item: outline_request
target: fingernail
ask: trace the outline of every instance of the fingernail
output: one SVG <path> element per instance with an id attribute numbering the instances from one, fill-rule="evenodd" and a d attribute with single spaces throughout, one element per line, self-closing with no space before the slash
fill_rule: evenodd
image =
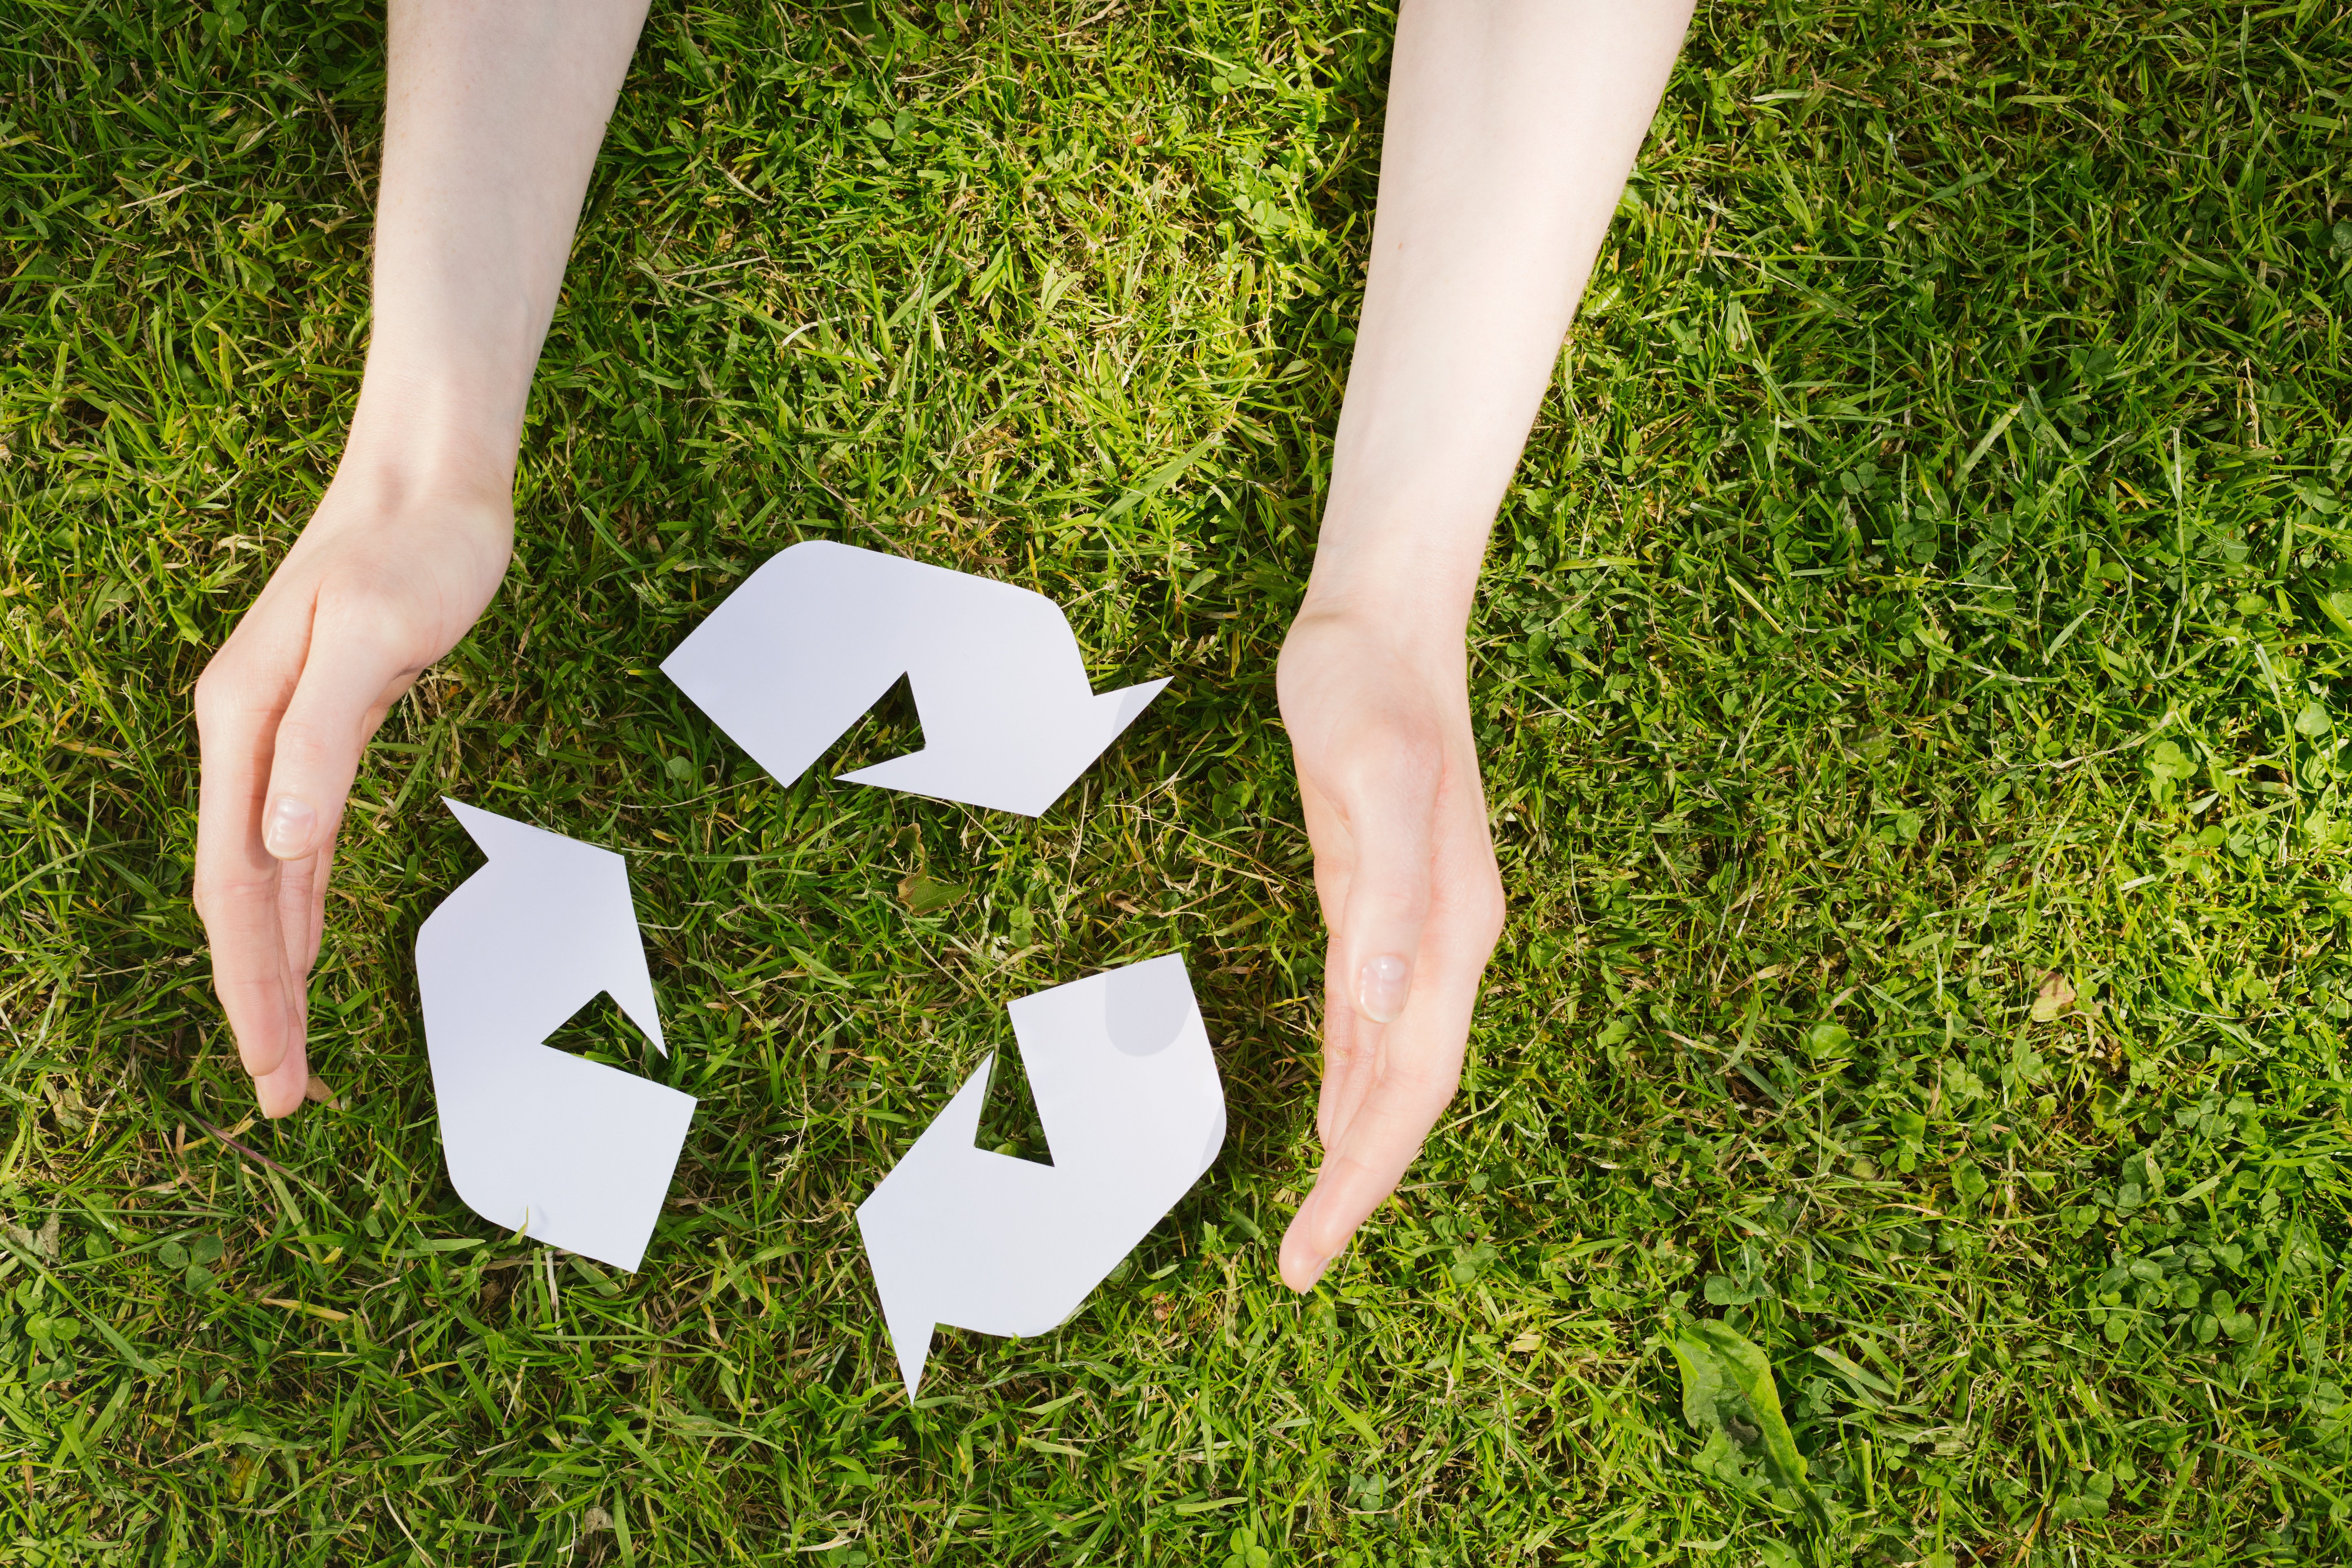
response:
<path id="1" fill-rule="evenodd" d="M 1296 1288 L 1301 1290 L 1310 1289 L 1320 1280 L 1331 1262 L 1331 1254 L 1318 1254 L 1307 1251 L 1302 1246 L 1294 1256 L 1294 1260 L 1304 1269 L 1306 1277 L 1304 1282 Z"/>
<path id="2" fill-rule="evenodd" d="M 1328 1266 L 1329 1258 L 1311 1252 L 1306 1238 L 1311 1232 L 1309 1220 L 1317 1204 L 1317 1194 L 1311 1190 L 1294 1215 L 1284 1240 L 1282 1251 L 1287 1261 L 1305 1273 L 1304 1281 L 1292 1287 L 1302 1293 L 1313 1288 Z M 1291 1270 L 1286 1267 L 1282 1270 L 1286 1282 L 1289 1282 Z"/>
<path id="3" fill-rule="evenodd" d="M 1385 1024 L 1394 1021 L 1402 1013 L 1410 989 L 1410 966 L 1403 958 L 1392 954 L 1378 957 L 1366 963 L 1360 973 L 1357 998 L 1357 1010 L 1372 1022 Z"/>
<path id="4" fill-rule="evenodd" d="M 283 859 L 299 858 L 310 850 L 317 815 L 310 805 L 292 795 L 282 795 L 273 803 L 267 818 L 264 832 L 265 847 L 272 856 Z"/>

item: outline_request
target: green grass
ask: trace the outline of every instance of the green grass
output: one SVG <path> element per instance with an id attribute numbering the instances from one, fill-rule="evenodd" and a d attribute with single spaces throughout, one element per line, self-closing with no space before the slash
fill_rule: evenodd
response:
<path id="1" fill-rule="evenodd" d="M 2203 1563 L 2342 1560 L 2352 1545 L 2347 1306 L 2352 810 L 2334 711 L 2352 647 L 2346 164 L 2352 22 L 2338 7 L 1736 5 L 1701 15 L 1498 529 L 1475 636 L 1475 703 L 1512 910 L 1456 1106 L 1403 1192 L 1310 1300 L 1279 1288 L 1272 1247 L 1309 1173 L 1319 939 L 1270 674 L 1308 563 L 1370 213 L 1388 20 L 1341 3 L 659 7 L 610 134 L 530 414 L 514 571 L 480 628 L 395 711 L 361 777 L 314 999 L 313 1059 L 343 1104 L 255 1127 L 186 898 L 196 778 L 188 689 L 331 472 L 359 372 L 383 40 L 373 9 L 0 0 L 0 1086 L 13 1109 L 0 1152 L 0 1562 L 86 1563 Z M 1223 1161 L 1066 1328 L 1032 1342 L 944 1332 L 917 1409 L 897 1385 L 850 1213 L 1033 989 L 1181 945 L 1196 977 L 1234 1113 Z M 409 952 L 416 924 L 476 863 L 441 792 L 628 852 L 673 1053 L 653 1070 L 703 1101 L 646 1271 L 625 1279 L 494 1235 L 455 1201 L 439 1163 Z M 1097 682 L 1177 682 L 1060 807 L 1035 822 L 757 771 L 656 673 L 658 658 L 761 559 L 822 536 L 1034 584 L 1069 606 Z M 1682 1424 L 1675 1314 L 1723 1317 L 1767 1352 L 1832 1531 Z M 905 742 L 887 709 L 841 749 L 850 764 Z"/>

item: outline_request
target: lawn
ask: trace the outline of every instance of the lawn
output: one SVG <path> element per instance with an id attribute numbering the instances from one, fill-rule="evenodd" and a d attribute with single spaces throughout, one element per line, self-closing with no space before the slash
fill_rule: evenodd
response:
<path id="1" fill-rule="evenodd" d="M 1496 534 L 1474 637 L 1475 700 L 1511 910 L 1456 1104 L 1403 1191 L 1308 1299 L 1279 1286 L 1273 1247 L 1310 1173 L 1321 943 L 1271 671 L 1309 563 L 1371 213 L 1389 15 L 1337 0 L 658 5 L 606 143 L 529 416 L 513 572 L 480 627 L 394 711 L 360 778 L 313 1000 L 312 1056 L 336 1102 L 255 1123 L 187 898 L 196 779 L 189 689 L 327 481 L 360 372 L 383 43 L 375 6 L 0 0 L 0 1562 L 29 1563 L 1764 1563 L 2074 1564 L 2341 1561 L 2352 1551 L 2352 1379 L 2347 1361 L 2352 770 L 2333 715 L 2352 649 L 2350 15 L 2336 5 L 1714 4 L 1696 22 Z M 1008 999 L 1174 948 L 1187 954 L 1225 1079 L 1234 1132 L 1213 1170 L 1064 1330 L 1021 1342 L 943 1331 L 917 1403 L 898 1384 L 851 1212 L 982 1055 L 1010 1047 Z M 495 1233 L 457 1203 L 441 1167 L 410 952 L 419 921 L 479 862 L 441 794 L 626 852 L 672 1051 L 648 1058 L 606 1005 L 563 1037 L 701 1097 L 670 1206 L 630 1278 Z M 828 782 L 909 743 L 912 708 L 889 700 L 810 778 L 767 778 L 657 672 L 669 648 L 771 552 L 824 537 L 1037 585 L 1068 605 L 1096 683 L 1175 682 L 1058 807 L 1034 822 Z M 1765 1352 L 1828 1522 L 1685 1422 L 1675 1338 L 1717 1319 Z M 1042 1153 L 1009 1072 L 988 1135 Z"/>

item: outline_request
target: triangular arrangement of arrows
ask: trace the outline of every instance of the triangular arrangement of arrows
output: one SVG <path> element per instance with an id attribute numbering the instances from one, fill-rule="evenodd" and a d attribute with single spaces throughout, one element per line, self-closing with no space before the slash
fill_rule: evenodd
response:
<path id="1" fill-rule="evenodd" d="M 825 541 L 792 545 L 761 565 L 663 661 L 663 672 L 781 784 L 794 781 L 904 675 L 909 679 L 926 742 L 922 750 L 845 775 L 851 782 L 1034 816 L 1045 812 L 1168 683 L 1164 679 L 1094 694 L 1075 637 L 1061 608 L 1046 596 L 1011 584 Z"/>
<path id="2" fill-rule="evenodd" d="M 1005 1335 L 1044 1332 L 1066 1320 L 1214 1161 L 1226 1130 L 1222 1087 L 1181 957 L 1172 953 L 1018 999 L 1009 1009 L 1053 1163 L 1045 1166 L 981 1150 L 973 1143 L 992 1065 L 985 1061 L 857 1211 L 894 1348 L 911 1397 L 938 1324 Z M 448 805 L 489 859 L 425 921 L 415 945 L 430 1062 L 451 1182 L 468 1206 L 499 1226 L 633 1271 L 650 1238 L 694 1110 L 693 1097 L 544 1044 L 582 1004 L 607 992 L 667 1054 L 623 860 L 618 855 L 452 801 Z M 1093 693 L 1069 623 L 1053 601 L 1028 590 L 832 542 L 788 547 L 753 574 L 662 665 L 683 689 L 778 780 L 796 779 L 903 674 L 911 679 L 926 746 L 847 776 L 850 781 L 1032 816 L 1043 814 L 1167 683 Z"/>

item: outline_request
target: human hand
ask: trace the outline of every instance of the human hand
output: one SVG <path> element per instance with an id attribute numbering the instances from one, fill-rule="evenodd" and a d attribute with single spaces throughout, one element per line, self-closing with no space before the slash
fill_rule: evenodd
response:
<path id="1" fill-rule="evenodd" d="M 1293 743 L 1318 896 L 1328 931 L 1324 1073 L 1317 1120 L 1326 1155 L 1314 1187 L 1294 1217 L 1280 1249 L 1281 1276 L 1295 1290 L 1309 1290 L 1364 1220 L 1394 1188 L 1455 1090 L 1480 978 L 1504 921 L 1503 895 L 1486 821 L 1467 697 L 1465 651 L 1461 638 L 1402 634 L 1370 616 L 1318 608 L 1310 596 L 1286 637 L 1278 669 L 1279 703 Z"/>
<path id="2" fill-rule="evenodd" d="M 202 772 L 194 900 L 212 942 L 215 985 L 265 1115 L 280 1118 L 301 1105 L 307 1083 L 307 979 L 321 942 L 326 887 L 346 797 L 364 747 L 394 700 L 467 632 L 497 588 L 509 557 L 512 533 L 510 491 L 491 483 L 420 487 L 357 477 L 347 461 L 294 545 L 197 682 L 195 696 Z"/>

